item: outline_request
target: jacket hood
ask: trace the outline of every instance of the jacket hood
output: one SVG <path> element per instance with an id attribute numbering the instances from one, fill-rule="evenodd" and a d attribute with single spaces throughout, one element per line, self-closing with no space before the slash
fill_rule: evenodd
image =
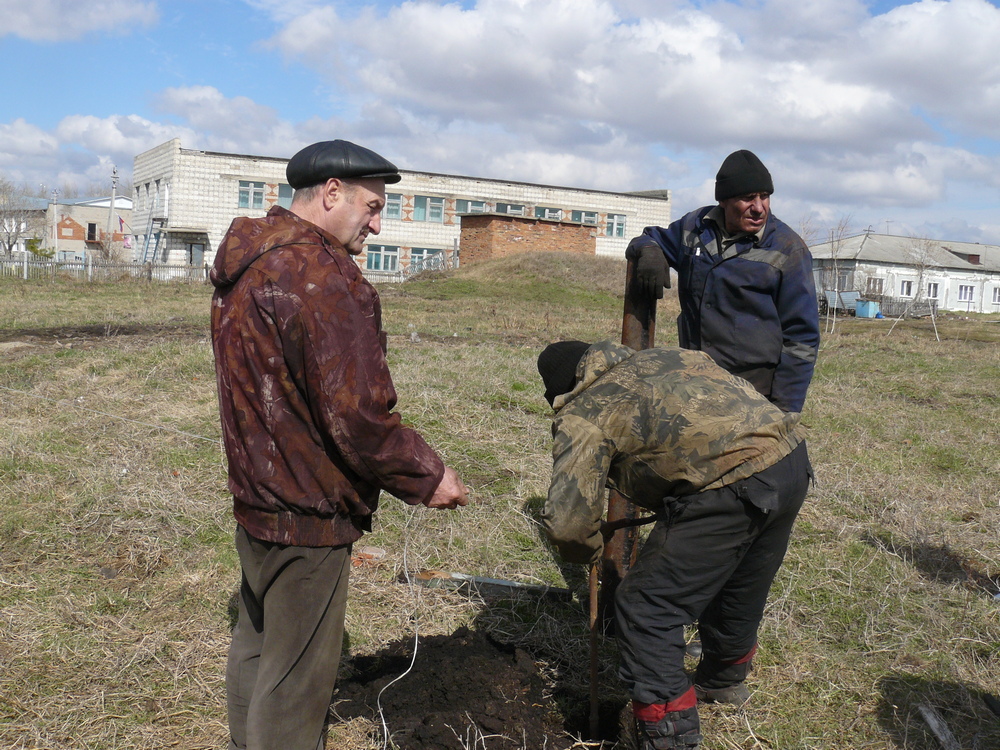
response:
<path id="1" fill-rule="evenodd" d="M 557 396 L 553 402 L 553 408 L 557 412 L 578 394 L 588 388 L 598 379 L 614 367 L 635 355 L 636 351 L 626 346 L 609 341 L 602 341 L 594 344 L 587 349 L 577 367 L 576 376 L 577 381 L 573 390 L 568 393 Z"/>
<path id="2" fill-rule="evenodd" d="M 234 285 L 247 269 L 261 256 L 275 247 L 290 244 L 316 244 L 329 237 L 322 229 L 279 206 L 273 206 L 264 218 L 236 217 L 218 248 L 212 270 L 209 275 L 211 283 L 218 289 Z M 331 244 L 338 246 L 331 238 Z"/>

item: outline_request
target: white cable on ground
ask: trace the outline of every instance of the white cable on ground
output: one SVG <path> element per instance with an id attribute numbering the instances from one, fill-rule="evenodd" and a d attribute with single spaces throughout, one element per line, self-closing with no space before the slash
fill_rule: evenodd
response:
<path id="1" fill-rule="evenodd" d="M 404 544 L 403 553 L 403 569 L 406 580 L 414 599 L 414 639 L 413 652 L 409 666 L 404 672 L 387 684 L 379 691 L 376 702 L 384 737 L 383 750 L 388 750 L 390 739 L 390 734 L 387 722 L 381 704 L 381 696 L 388 688 L 408 675 L 413 669 L 417 655 L 419 640 L 419 621 L 417 614 L 419 607 L 419 594 L 409 571 L 408 558 L 409 536 L 408 532 L 412 521 L 420 511 L 414 508 L 410 508 L 410 515 L 403 529 Z"/>
<path id="2" fill-rule="evenodd" d="M 410 574 L 408 560 L 409 536 L 408 531 L 413 520 L 420 511 L 415 509 L 410 509 L 410 516 L 403 530 L 404 541 L 403 558 L 403 569 L 414 600 L 414 643 L 411 661 L 407 669 L 401 674 L 382 688 L 379 693 L 376 701 L 384 738 L 383 749 L 388 750 L 390 739 L 390 733 L 381 703 L 382 694 L 391 686 L 405 677 L 413 670 L 417 654 L 419 641 L 419 621 L 417 615 L 420 597 L 415 584 Z M 169 427 L 144 422 L 84 407 L 65 399 L 56 399 L 0 385 L 0 389 L 27 397 L 62 405 L 67 405 L 78 410 L 118 420 L 217 444 L 221 444 L 221 439 L 210 438 Z"/>

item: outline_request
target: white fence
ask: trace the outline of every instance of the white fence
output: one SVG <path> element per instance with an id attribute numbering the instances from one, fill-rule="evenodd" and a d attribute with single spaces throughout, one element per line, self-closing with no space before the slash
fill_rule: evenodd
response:
<path id="1" fill-rule="evenodd" d="M 208 279 L 209 266 L 170 265 L 154 263 L 87 261 L 59 261 L 23 258 L 0 258 L 0 277 L 28 280 L 72 280 L 94 282 L 101 282 L 133 280 L 158 281 L 187 281 L 202 282 Z"/>
<path id="2" fill-rule="evenodd" d="M 148 262 L 63 261 L 32 259 L 26 253 L 24 257 L 0 257 L 0 277 L 30 280 L 72 280 L 92 282 L 111 282 L 131 280 L 160 281 L 181 281 L 202 282 L 208 280 L 209 266 L 172 265 Z M 364 276 L 372 282 L 391 283 L 400 283 L 411 277 L 424 271 L 443 270 L 457 266 L 457 254 L 441 252 L 413 262 L 397 271 L 378 271 L 363 269 Z"/>
<path id="3" fill-rule="evenodd" d="M 366 279 L 373 283 L 401 283 L 414 276 L 425 271 L 438 271 L 458 267 L 457 253 L 439 252 L 420 259 L 412 260 L 407 266 L 394 271 L 379 271 L 367 269 L 362 269 Z"/>

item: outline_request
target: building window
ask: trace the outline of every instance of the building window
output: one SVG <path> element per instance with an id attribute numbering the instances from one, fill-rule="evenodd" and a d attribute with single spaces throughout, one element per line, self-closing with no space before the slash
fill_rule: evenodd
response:
<path id="1" fill-rule="evenodd" d="M 974 301 L 974 287 L 971 285 L 959 285 L 959 291 L 958 298 L 960 302 L 968 302 L 970 303 Z"/>
<path id="2" fill-rule="evenodd" d="M 1000 287 L 994 287 L 992 297 L 992 304 L 996 305 L 1000 305 Z"/>
<path id="3" fill-rule="evenodd" d="M 598 225 L 598 213 L 591 211 L 572 211 L 571 216 L 571 221 L 591 225 Z"/>
<path id="4" fill-rule="evenodd" d="M 397 246 L 369 245 L 367 249 L 366 269 L 374 271 L 396 271 L 398 267 L 399 248 Z"/>
<path id="5" fill-rule="evenodd" d="M 413 221 L 443 223 L 444 219 L 444 206 L 445 198 L 437 197 L 420 196 L 414 196 Z"/>
<path id="6" fill-rule="evenodd" d="M 625 237 L 625 222 L 626 218 L 624 215 L 614 214 L 607 214 L 606 232 L 606 236 L 617 237 Z"/>
<path id="7" fill-rule="evenodd" d="M 387 193 L 385 206 L 383 210 L 383 219 L 402 219 L 402 213 L 403 197 L 401 194 Z"/>
<path id="8" fill-rule="evenodd" d="M 511 204 L 498 202 L 496 205 L 496 212 L 502 214 L 514 215 L 521 216 L 525 215 L 525 206 L 520 204 Z"/>
<path id="9" fill-rule="evenodd" d="M 456 212 L 461 213 L 484 213 L 488 212 L 489 208 L 488 204 L 484 201 L 463 199 L 456 199 Z"/>
<path id="10" fill-rule="evenodd" d="M 204 265 L 204 243 L 188 243 L 187 250 L 188 260 L 188 264 L 194 266 L 200 266 Z"/>
<path id="11" fill-rule="evenodd" d="M 913 284 L 912 280 L 902 280 L 900 287 L 900 295 L 903 297 L 913 297 Z"/>
<path id="12" fill-rule="evenodd" d="M 282 183 L 278 185 L 278 199 L 277 204 L 285 209 L 289 209 L 291 206 L 294 191 L 290 185 Z"/>
<path id="13" fill-rule="evenodd" d="M 559 208 L 541 207 L 535 207 L 535 218 L 550 220 L 562 220 L 562 212 Z"/>
<path id="14" fill-rule="evenodd" d="M 256 209 L 263 208 L 264 204 L 264 182 L 239 181 L 239 195 L 238 208 L 252 208 Z"/>
<path id="15" fill-rule="evenodd" d="M 441 249 L 423 248 L 412 248 L 410 252 L 410 266 L 411 270 L 417 272 L 428 269 L 441 269 L 443 258 L 443 253 Z"/>
<path id="16" fill-rule="evenodd" d="M 97 227 L 96 223 L 87 223 L 87 229 L 86 242 L 98 242 L 98 236 Z"/>
<path id="17" fill-rule="evenodd" d="M 930 299 L 938 299 L 939 293 L 939 284 L 936 282 L 929 282 L 927 288 L 927 297 Z"/>
<path id="18" fill-rule="evenodd" d="M 874 277 L 868 277 L 866 284 L 866 295 L 882 295 L 883 291 L 883 285 L 884 281 L 882 278 Z"/>

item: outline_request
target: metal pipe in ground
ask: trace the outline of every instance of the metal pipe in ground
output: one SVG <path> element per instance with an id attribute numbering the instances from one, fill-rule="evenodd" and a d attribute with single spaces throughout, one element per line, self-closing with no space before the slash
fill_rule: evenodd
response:
<path id="1" fill-rule="evenodd" d="M 597 739 L 599 732 L 598 665 L 599 628 L 598 621 L 598 563 L 590 565 L 589 580 L 589 616 L 590 638 L 590 704 L 589 727 L 591 739 Z"/>

